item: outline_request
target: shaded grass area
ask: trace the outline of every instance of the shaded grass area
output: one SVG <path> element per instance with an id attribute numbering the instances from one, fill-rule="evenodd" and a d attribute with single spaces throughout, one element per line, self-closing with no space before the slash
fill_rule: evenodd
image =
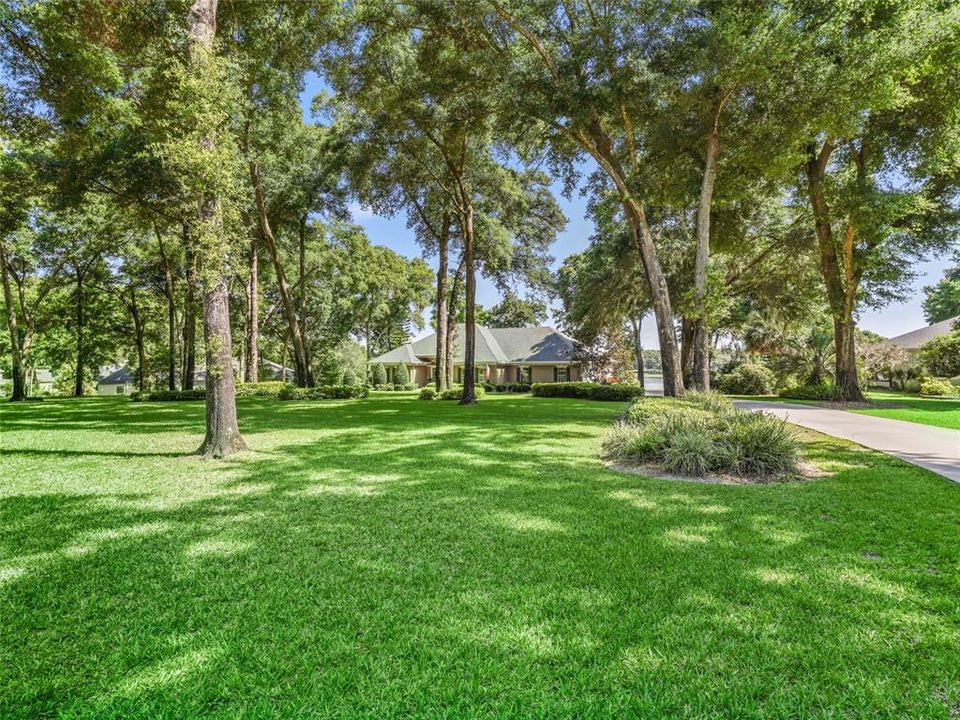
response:
<path id="1" fill-rule="evenodd" d="M 878 406 L 853 411 L 858 413 L 960 430 L 960 399 L 923 398 L 918 395 L 893 391 L 883 391 L 871 390 L 868 394 L 868 400 Z"/>
<path id="2" fill-rule="evenodd" d="M 902 462 L 807 432 L 807 456 L 829 473 L 816 481 L 768 486 L 714 486 L 649 479 L 607 471 L 598 460 L 599 438 L 622 405 L 497 395 L 472 408 L 384 394 L 361 401 L 290 403 L 253 399 L 240 401 L 241 428 L 254 452 L 218 464 L 181 456 L 201 444 L 202 404 L 152 405 L 108 399 L 62 400 L 0 408 L 0 717 L 142 718 L 243 717 L 838 717 L 949 717 L 960 709 L 960 487 Z"/>

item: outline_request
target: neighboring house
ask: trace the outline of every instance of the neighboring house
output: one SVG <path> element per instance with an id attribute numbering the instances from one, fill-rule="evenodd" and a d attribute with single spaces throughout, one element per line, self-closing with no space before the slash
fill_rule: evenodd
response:
<path id="1" fill-rule="evenodd" d="M 98 379 L 97 384 L 97 395 L 129 395 L 134 389 L 135 378 L 134 373 L 128 365 L 117 368 L 101 368 L 101 375 Z"/>
<path id="2" fill-rule="evenodd" d="M 499 385 L 540 382 L 575 381 L 580 380 L 580 364 L 576 357 L 576 346 L 572 339 L 549 327 L 490 328 L 476 325 L 475 365 L 476 381 Z M 436 365 L 436 332 L 422 339 L 400 346 L 369 360 L 370 367 L 381 363 L 387 372 L 389 382 L 394 382 L 394 373 L 399 362 L 406 364 L 411 381 L 422 387 L 433 381 Z M 460 384 L 463 380 L 465 329 L 463 324 L 458 324 L 454 342 L 454 381 Z"/>
<path id="3" fill-rule="evenodd" d="M 960 320 L 960 316 L 957 316 L 886 340 L 884 344 L 897 345 L 912 353 L 916 352 L 922 345 L 934 339 L 948 334 L 953 331 L 955 323 Z"/>
<path id="4" fill-rule="evenodd" d="M 270 381 L 278 381 L 283 380 L 289 382 L 293 382 L 295 377 L 294 369 L 286 368 L 280 364 L 267 360 L 262 360 L 260 366 L 260 370 L 258 378 L 259 382 Z M 195 369 L 194 378 L 194 389 L 205 389 L 205 381 L 206 375 L 204 365 Z M 235 376 L 241 381 L 240 374 L 240 364 L 238 360 L 234 358 L 233 363 Z"/>
<path id="5" fill-rule="evenodd" d="M 38 368 L 35 370 L 34 381 L 39 392 L 44 393 L 48 393 L 53 391 L 54 383 L 54 377 L 50 368 Z"/>

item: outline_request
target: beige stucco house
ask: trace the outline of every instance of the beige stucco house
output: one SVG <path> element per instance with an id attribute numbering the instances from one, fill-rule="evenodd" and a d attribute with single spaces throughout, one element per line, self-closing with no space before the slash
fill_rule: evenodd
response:
<path id="1" fill-rule="evenodd" d="M 572 339 L 550 327 L 490 328 L 478 325 L 476 331 L 475 370 L 477 382 L 487 382 L 494 385 L 580 380 L 580 364 L 576 357 L 576 346 Z M 393 382 L 393 374 L 399 362 L 406 365 L 412 382 L 424 386 L 434 381 L 436 362 L 436 333 L 395 348 L 369 361 L 370 367 L 382 363 L 388 374 L 388 381 Z M 455 382 L 463 382 L 465 327 L 459 323 L 455 337 L 453 354 Z"/>

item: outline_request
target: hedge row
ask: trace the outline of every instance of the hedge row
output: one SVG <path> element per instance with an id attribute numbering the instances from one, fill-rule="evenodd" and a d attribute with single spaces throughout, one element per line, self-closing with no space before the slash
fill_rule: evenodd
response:
<path id="1" fill-rule="evenodd" d="M 266 381 L 255 383 L 239 383 L 236 387 L 236 397 L 240 398 L 247 397 L 277 397 L 287 384 L 282 381 Z"/>
<path id="2" fill-rule="evenodd" d="M 582 382 L 559 382 L 557 383 L 536 383 L 532 385 L 532 392 L 534 396 L 543 397 L 561 397 L 608 401 L 629 401 L 642 396 L 645 392 L 641 386 L 629 384 L 605 384 Z"/>
<path id="3" fill-rule="evenodd" d="M 277 396 L 279 400 L 318 400 L 364 398 L 369 395 L 369 387 L 360 385 L 349 386 L 339 385 L 325 385 L 308 388 L 302 388 L 291 386 L 284 387 Z"/>
<path id="4" fill-rule="evenodd" d="M 463 387 L 459 385 L 439 393 L 434 388 L 429 386 L 422 388 L 419 395 L 419 399 L 424 400 L 432 400 L 436 399 L 443 400 L 460 400 L 462 397 Z M 486 393 L 484 387 L 478 385 L 474 387 L 476 400 L 482 399 Z"/>
<path id="5" fill-rule="evenodd" d="M 527 383 L 515 383 L 494 385 L 490 383 L 483 383 L 483 388 L 490 393 L 496 392 L 501 393 L 526 393 L 531 391 L 531 385 Z"/>
<path id="6" fill-rule="evenodd" d="M 159 390 L 147 392 L 136 391 L 130 394 L 130 399 L 135 402 L 150 401 L 199 401 L 205 399 L 205 389 L 194 389 L 192 390 Z"/>
<path id="7" fill-rule="evenodd" d="M 418 389 L 416 383 L 409 382 L 404 384 L 399 383 L 393 384 L 387 383 L 377 384 L 372 388 L 378 391 L 393 391 L 397 392 L 404 391 L 412 391 Z"/>

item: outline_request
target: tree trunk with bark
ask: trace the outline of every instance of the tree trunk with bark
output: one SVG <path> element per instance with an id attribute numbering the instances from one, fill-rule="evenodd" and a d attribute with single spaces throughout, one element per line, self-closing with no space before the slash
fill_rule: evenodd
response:
<path id="1" fill-rule="evenodd" d="M 258 226 L 261 238 L 269 253 L 274 267 L 278 287 L 292 345 L 297 376 L 297 384 L 301 387 L 312 387 L 314 383 L 310 362 L 300 328 L 289 285 L 281 262 L 273 233 L 268 220 L 263 192 L 256 163 L 249 161 L 249 172 L 256 202 Z"/>
<path id="2" fill-rule="evenodd" d="M 259 312 L 258 303 L 259 297 L 257 248 L 255 239 L 251 238 L 249 253 L 249 271 L 247 289 L 247 337 L 245 377 L 246 382 L 258 383 L 259 359 Z"/>
<path id="3" fill-rule="evenodd" d="M 164 294 L 167 301 L 167 382 L 168 390 L 172 391 L 176 390 L 176 336 L 177 332 L 176 323 L 175 289 L 171 262 L 165 248 L 162 234 L 159 228 L 155 223 L 154 228 L 158 242 L 164 273 Z"/>
<path id="4" fill-rule="evenodd" d="M 183 238 L 185 245 L 186 257 L 184 311 L 182 354 L 183 366 L 181 380 L 183 390 L 193 390 L 195 380 L 196 356 L 197 279 L 197 255 L 192 236 L 188 225 L 184 222 L 183 229 Z"/>
<path id="5" fill-rule="evenodd" d="M 448 317 L 445 367 L 448 388 L 455 384 L 454 369 L 454 355 L 457 324 L 456 320 L 460 291 L 463 283 L 465 268 L 462 258 L 452 280 L 448 304 Z"/>
<path id="6" fill-rule="evenodd" d="M 854 247 L 855 229 L 851 221 L 847 223 L 842 242 L 838 245 L 834 236 L 824 185 L 824 181 L 829 160 L 835 147 L 832 141 L 827 139 L 818 153 L 811 146 L 806 169 L 809 195 L 813 214 L 820 259 L 819 267 L 826 286 L 828 301 L 834 325 L 835 367 L 834 377 L 835 389 L 838 399 L 860 402 L 864 398 L 859 382 L 856 365 L 855 336 L 856 323 L 853 316 L 860 275 L 854 267 Z"/>
<path id="7" fill-rule="evenodd" d="M 83 371 L 85 350 L 84 341 L 84 324 L 85 320 L 83 302 L 83 273 L 78 269 L 75 273 L 76 296 L 75 305 L 76 360 L 75 375 L 74 397 L 81 397 L 84 393 Z"/>
<path id="8" fill-rule="evenodd" d="M 637 379 L 641 387 L 645 387 L 645 379 L 644 368 L 643 351 L 641 335 L 642 315 L 635 318 L 631 318 L 631 323 L 634 337 L 635 353 L 637 361 Z"/>
<path id="9" fill-rule="evenodd" d="M 438 240 L 438 262 L 436 304 L 437 312 L 435 387 L 438 392 L 448 389 L 447 354 L 448 328 L 449 320 L 447 302 L 448 248 L 450 224 L 450 218 L 448 213 L 444 212 Z"/>
<path id="10" fill-rule="evenodd" d="M 201 230 L 213 236 L 214 248 L 204 242 L 203 275 L 203 306 L 206 371 L 206 434 L 198 453 L 209 458 L 221 458 L 247 448 L 238 430 L 229 306 L 229 294 L 226 273 L 229 262 L 219 198 L 214 194 L 205 191 L 200 199 L 199 218 Z M 187 18 L 188 46 L 192 70 L 200 76 L 204 76 L 213 53 L 216 27 L 217 0 L 194 0 Z M 208 152 L 214 149 L 214 128 L 203 128 L 208 134 L 200 140 L 200 150 Z"/>
<path id="11" fill-rule="evenodd" d="M 144 324 L 137 301 L 135 288 L 132 283 L 128 288 L 130 300 L 128 305 L 134 325 L 135 342 L 138 358 L 138 390 L 142 391 L 146 390 L 147 364 L 144 338 L 145 332 Z"/>
<path id="12" fill-rule="evenodd" d="M 11 342 L 12 378 L 13 386 L 10 401 L 22 401 L 27 398 L 26 385 L 26 375 L 23 354 L 23 348 L 21 344 L 21 337 L 13 295 L 10 284 L 10 273 L 8 269 L 6 255 L 0 243 L 0 272 L 2 276 L 4 299 L 6 307 L 7 325 Z"/>
<path id="13" fill-rule="evenodd" d="M 691 383 L 694 388 L 705 391 L 710 389 L 709 344 L 709 333 L 706 314 L 708 283 L 707 267 L 709 262 L 711 213 L 720 137 L 718 127 L 721 102 L 715 106 L 712 122 L 706 136 L 705 149 L 705 162 L 699 200 L 697 219 L 697 242 L 694 275 L 694 298 L 696 313 L 691 340 L 692 344 L 692 356 Z"/>
<path id="14" fill-rule="evenodd" d="M 467 200 L 463 212 L 463 230 L 465 281 L 465 328 L 463 389 L 460 405 L 476 404 L 475 383 L 475 349 L 476 345 L 475 304 L 476 289 L 473 226 L 473 203 Z"/>

